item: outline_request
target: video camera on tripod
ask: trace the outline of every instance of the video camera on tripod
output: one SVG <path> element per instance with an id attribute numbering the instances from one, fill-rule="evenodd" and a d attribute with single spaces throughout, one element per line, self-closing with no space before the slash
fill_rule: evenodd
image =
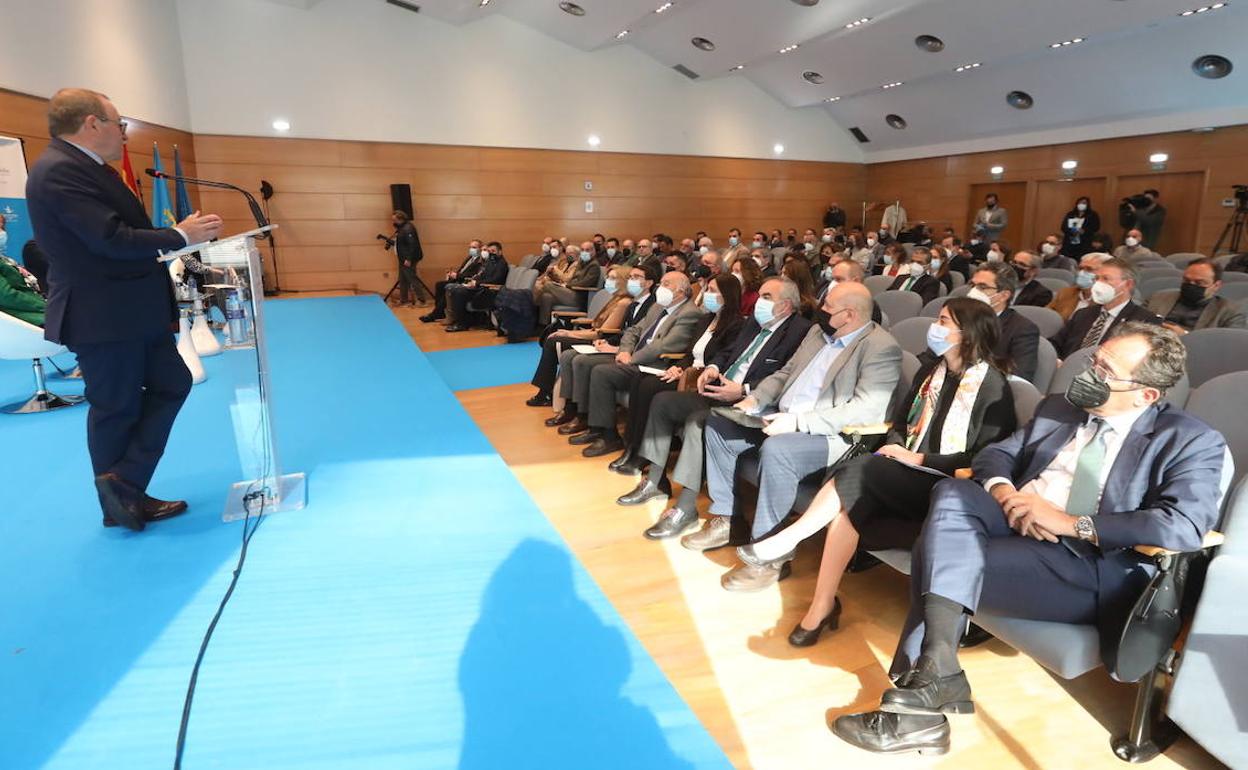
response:
<path id="1" fill-rule="evenodd" d="M 1235 203 L 1230 219 L 1215 245 L 1211 256 L 1217 256 L 1222 253 L 1223 244 L 1229 237 L 1229 248 L 1228 253 L 1235 254 L 1241 253 L 1241 246 L 1248 217 L 1248 185 L 1232 185 Z"/>

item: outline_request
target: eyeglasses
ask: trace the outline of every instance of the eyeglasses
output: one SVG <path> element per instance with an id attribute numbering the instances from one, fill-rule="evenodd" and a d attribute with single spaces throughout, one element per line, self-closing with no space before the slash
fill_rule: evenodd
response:
<path id="1" fill-rule="evenodd" d="M 122 134 L 126 133 L 128 126 L 128 122 L 121 119 L 115 121 L 109 118 L 105 117 L 96 116 L 98 122 L 105 123 L 116 122 Z"/>
<path id="2" fill-rule="evenodd" d="M 976 282 L 971 284 L 971 287 L 987 293 L 994 293 L 999 290 L 996 286 Z"/>
<path id="3" fill-rule="evenodd" d="M 1144 387 L 1150 387 L 1146 384 L 1129 378 L 1118 377 L 1105 363 L 1094 359 L 1090 366 L 1091 371 L 1099 377 L 1107 382 L 1114 381 L 1130 383 L 1139 386 L 1139 388 L 1133 388 L 1129 390 L 1137 390 Z"/>

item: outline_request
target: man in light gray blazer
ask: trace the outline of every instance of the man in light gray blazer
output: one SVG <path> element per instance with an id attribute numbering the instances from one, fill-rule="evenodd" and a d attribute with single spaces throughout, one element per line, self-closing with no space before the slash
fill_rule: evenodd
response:
<path id="1" fill-rule="evenodd" d="M 756 452 L 759 458 L 759 492 L 752 528 L 754 540 L 769 534 L 789 513 L 795 501 L 798 484 L 803 478 L 827 468 L 841 457 L 849 446 L 839 433 L 848 425 L 882 422 L 900 375 L 901 349 L 890 333 L 871 321 L 873 302 L 869 291 L 861 283 L 839 284 L 827 293 L 818 327 L 812 328 L 786 366 L 763 381 L 730 412 L 714 412 L 707 422 L 705 436 L 706 468 L 711 515 L 701 530 L 682 539 L 682 545 L 696 551 L 723 546 L 729 542 L 730 519 L 736 508 L 736 471 L 742 454 Z M 743 565 L 726 574 L 721 582 L 727 590 L 756 591 L 776 583 L 787 569 L 788 559 L 761 566 Z"/>
<path id="2" fill-rule="evenodd" d="M 574 445 L 591 445 L 585 450 L 586 456 L 593 457 L 623 449 L 623 442 L 616 429 L 616 397 L 619 392 L 627 392 L 636 378 L 644 376 L 637 367 L 642 366 L 666 368 L 659 356 L 672 353 L 685 353 L 693 346 L 698 323 L 706 312 L 691 300 L 691 282 L 685 273 L 674 271 L 664 275 L 656 292 L 656 302 L 643 320 L 624 333 L 614 364 L 601 365 L 592 370 L 589 391 L 588 416 L 588 432 L 570 436 L 569 442 Z"/>
<path id="3" fill-rule="evenodd" d="M 973 226 L 973 232 L 981 234 L 986 242 L 998 241 L 1008 225 L 1008 211 L 1000 206 L 998 196 L 994 193 L 989 193 L 985 198 L 985 206 L 977 212 Z"/>
<path id="4" fill-rule="evenodd" d="M 1206 328 L 1245 328 L 1245 314 L 1242 304 L 1217 295 L 1222 286 L 1223 268 L 1207 257 L 1190 262 L 1184 270 L 1181 288 L 1173 290 L 1165 290 L 1154 293 L 1147 301 L 1146 308 L 1164 319 L 1164 326 L 1179 334 Z"/>

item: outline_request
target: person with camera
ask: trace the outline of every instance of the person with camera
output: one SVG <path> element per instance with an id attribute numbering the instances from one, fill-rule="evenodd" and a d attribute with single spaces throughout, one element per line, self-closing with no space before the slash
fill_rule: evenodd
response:
<path id="1" fill-rule="evenodd" d="M 1158 201 L 1161 193 L 1154 189 L 1147 189 L 1142 194 L 1122 199 L 1120 206 L 1120 224 L 1125 228 L 1140 230 L 1142 244 L 1150 250 L 1157 245 L 1166 215 L 1166 209 Z"/>
<path id="2" fill-rule="evenodd" d="M 394 210 L 391 219 L 395 232 L 393 237 L 385 240 L 387 250 L 394 248 L 399 264 L 399 307 L 413 306 L 418 302 L 423 305 L 427 303 L 422 286 L 416 271 L 417 264 L 423 259 L 423 253 L 418 234 L 414 225 L 403 210 Z M 385 238 L 379 235 L 379 239 Z"/>

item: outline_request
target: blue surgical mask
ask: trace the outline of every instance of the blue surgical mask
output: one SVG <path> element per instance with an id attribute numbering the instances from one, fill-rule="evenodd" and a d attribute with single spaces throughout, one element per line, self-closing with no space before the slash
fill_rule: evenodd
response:
<path id="1" fill-rule="evenodd" d="M 938 272 L 941 267 L 943 260 L 939 258 L 935 258 L 931 260 L 931 268 L 933 272 Z"/>
<path id="2" fill-rule="evenodd" d="M 634 297 L 640 296 L 642 293 L 642 282 L 638 279 L 629 279 L 627 282 L 626 287 L 629 294 Z"/>
<path id="3" fill-rule="evenodd" d="M 729 245 L 733 247 L 738 246 L 740 238 L 734 236 L 730 236 L 728 240 Z"/>
<path id="4" fill-rule="evenodd" d="M 722 298 L 721 294 L 708 292 L 703 294 L 703 306 L 706 311 L 713 313 L 717 313 L 723 308 Z"/>
<path id="5" fill-rule="evenodd" d="M 763 241 L 753 240 L 751 247 L 756 249 L 763 247 Z"/>
<path id="6" fill-rule="evenodd" d="M 580 252 L 580 259 L 583 263 L 587 263 L 591 260 L 593 256 L 592 252 L 584 250 Z"/>
<path id="7" fill-rule="evenodd" d="M 763 327 L 774 319 L 774 301 L 759 297 L 754 306 L 753 314 L 756 321 Z"/>
<path id="8" fill-rule="evenodd" d="M 1075 282 L 1077 287 L 1081 289 L 1089 289 L 1095 282 L 1096 278 L 1095 274 L 1085 271 L 1079 271 L 1076 275 Z"/>
<path id="9" fill-rule="evenodd" d="M 470 247 L 469 252 L 470 257 L 477 257 L 481 251 L 479 249 L 474 247 Z"/>
<path id="10" fill-rule="evenodd" d="M 938 356 L 942 356 L 955 346 L 948 338 L 950 333 L 949 329 L 934 322 L 928 329 L 926 337 L 927 346 L 931 352 Z"/>
<path id="11" fill-rule="evenodd" d="M 894 261 L 892 255 L 886 253 L 883 257 L 883 264 L 888 265 L 892 265 Z"/>
<path id="12" fill-rule="evenodd" d="M 604 281 L 603 289 L 613 294 L 617 292 L 618 288 L 618 282 L 613 278 L 609 278 Z"/>

